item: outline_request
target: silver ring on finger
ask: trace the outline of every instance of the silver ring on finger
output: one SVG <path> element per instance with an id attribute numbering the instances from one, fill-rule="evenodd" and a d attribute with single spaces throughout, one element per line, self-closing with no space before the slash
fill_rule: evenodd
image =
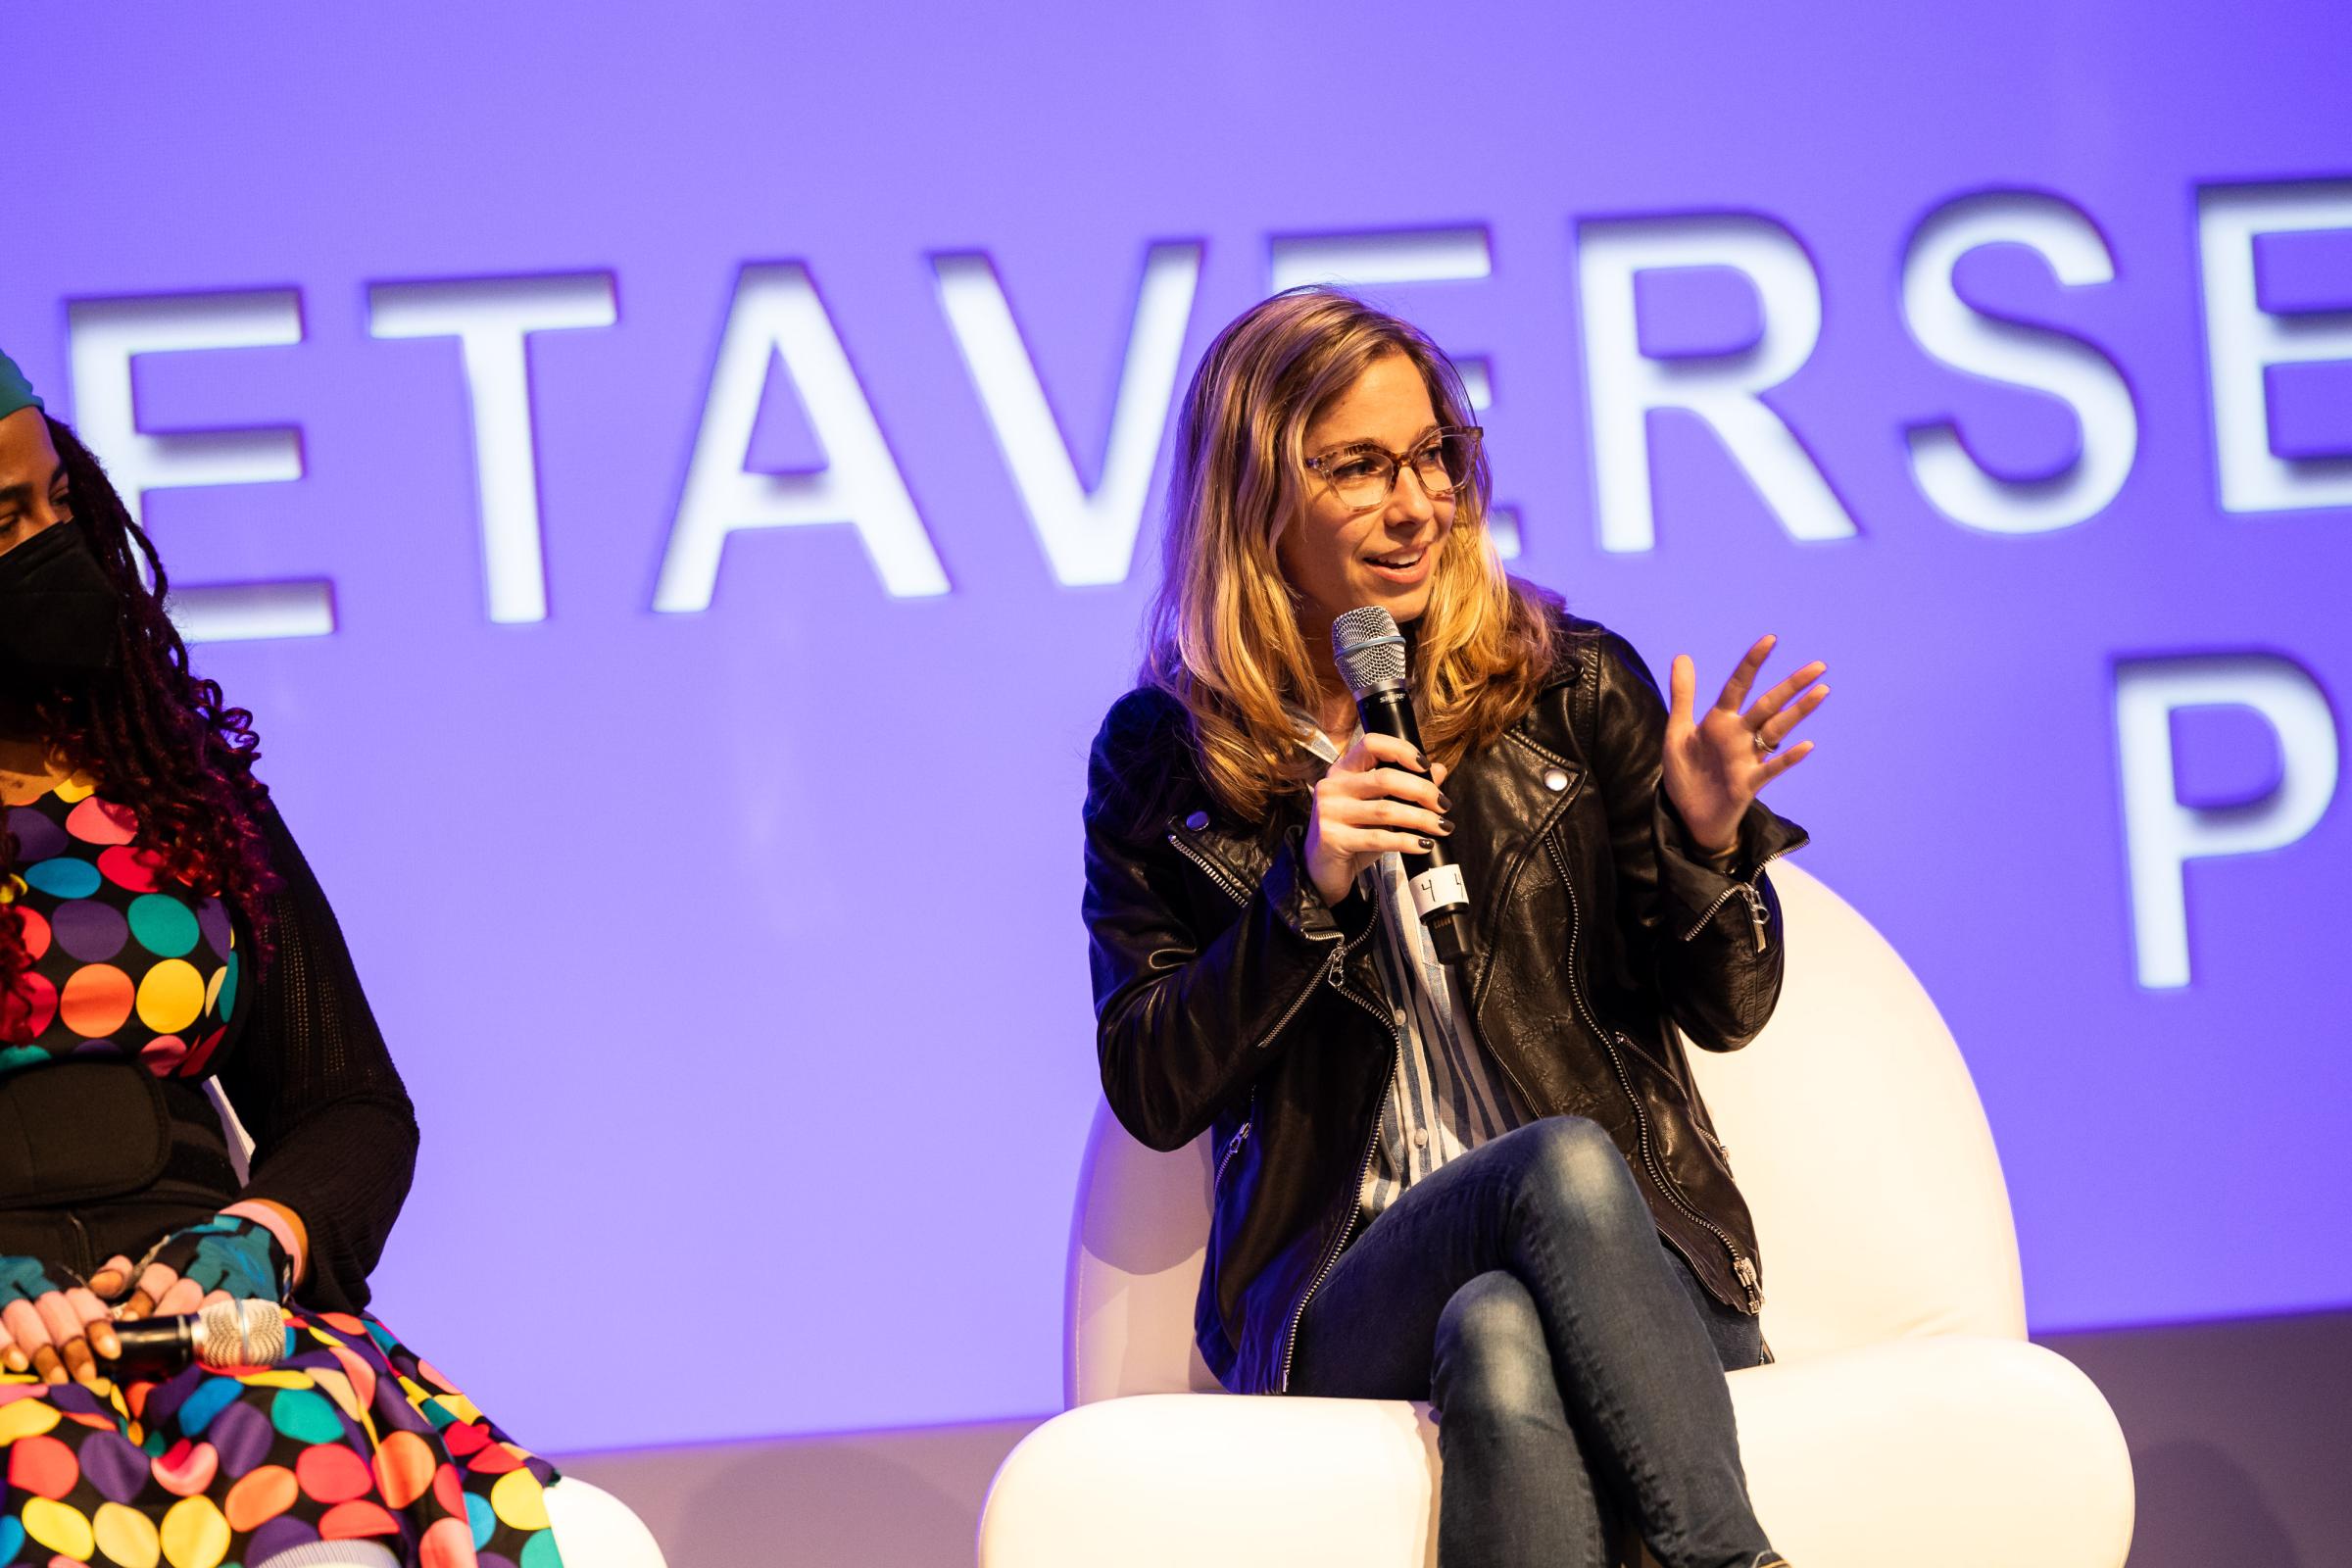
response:
<path id="1" fill-rule="evenodd" d="M 1762 761 L 1776 753 L 1779 748 L 1777 744 L 1768 742 L 1761 726 L 1760 727 L 1751 733 L 1751 739 L 1757 760 Z"/>

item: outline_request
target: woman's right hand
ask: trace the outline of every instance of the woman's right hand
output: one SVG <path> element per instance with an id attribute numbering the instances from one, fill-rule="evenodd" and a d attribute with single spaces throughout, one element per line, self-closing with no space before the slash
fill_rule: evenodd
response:
<path id="1" fill-rule="evenodd" d="M 63 1384 L 70 1378 L 99 1391 L 104 1382 L 96 1367 L 95 1356 L 115 1357 L 121 1350 L 106 1307 L 86 1286 L 59 1286 L 39 1260 L 25 1257 L 0 1257 L 0 1367 L 19 1374 L 30 1370 L 52 1384 Z"/>
<path id="2" fill-rule="evenodd" d="M 1346 899 L 1358 873 L 1387 852 L 1427 853 L 1433 838 L 1450 834 L 1449 805 L 1440 789 L 1446 771 L 1439 764 L 1433 772 L 1411 746 L 1391 736 L 1362 732 L 1314 787 L 1304 844 L 1308 874 L 1327 904 L 1336 906 Z"/>

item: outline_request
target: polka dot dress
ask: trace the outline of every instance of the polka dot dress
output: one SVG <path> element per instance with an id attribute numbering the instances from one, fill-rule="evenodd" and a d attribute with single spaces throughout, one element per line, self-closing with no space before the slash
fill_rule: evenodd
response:
<path id="1" fill-rule="evenodd" d="M 289 1356 L 275 1368 L 221 1375 L 191 1367 L 165 1381 L 121 1384 L 105 1398 L 77 1385 L 49 1386 L 31 1375 L 0 1375 L 0 1564 L 116 1564 L 125 1568 L 252 1568 L 276 1553 L 320 1541 L 368 1540 L 424 1568 L 561 1568 L 542 1496 L 553 1469 L 512 1442 L 454 1386 L 369 1315 L 289 1313 Z M 158 1075 L 201 1078 L 234 1016 L 241 956 L 225 908 L 171 879 L 159 857 L 139 846 L 136 821 L 77 776 L 32 805 L 7 808 L 18 865 L 0 895 L 20 920 L 33 968 L 0 998 L 0 1075 L 93 1053 L 130 1056 Z"/>
<path id="2" fill-rule="evenodd" d="M 98 796 L 88 778 L 76 775 L 32 805 L 8 808 L 7 823 L 18 843 L 17 870 L 0 889 L 0 902 L 15 906 L 32 968 L 0 1004 L 0 1074 L 67 1056 L 98 1054 L 134 1056 L 160 1076 L 202 1077 L 233 1012 L 241 968 L 232 924 L 222 904 L 171 881 L 156 854 L 138 846 L 136 818 Z"/>

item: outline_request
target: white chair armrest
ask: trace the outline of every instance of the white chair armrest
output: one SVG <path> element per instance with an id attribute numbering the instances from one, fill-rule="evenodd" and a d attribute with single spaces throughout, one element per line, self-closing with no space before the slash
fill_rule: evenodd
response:
<path id="1" fill-rule="evenodd" d="M 1753 1502 L 1775 1545 L 1802 1568 L 1883 1568 L 1894 1544 L 1908 1568 L 2120 1568 L 2128 1555 L 2135 1501 L 2128 1449 L 2115 1416 L 2088 1378 L 2059 1355 L 2031 1344 L 1995 1338 L 1935 1337 L 1897 1341 L 1733 1374 L 1730 1380 Z"/>
<path id="2" fill-rule="evenodd" d="M 619 1498 L 576 1477 L 565 1475 L 545 1492 L 546 1510 L 565 1568 L 666 1568 L 665 1558 L 648 1527 Z"/>
<path id="3" fill-rule="evenodd" d="M 1389 1401 L 1212 1395 L 1145 1395 L 1091 1403 L 1053 1419 L 1024 1439 L 997 1473 L 981 1517 L 980 1568 L 1200 1568 L 1203 1564 L 1348 1564 L 1350 1568 L 1426 1568 L 1435 1562 L 1433 1518 L 1434 1434 L 1424 1406 Z"/>

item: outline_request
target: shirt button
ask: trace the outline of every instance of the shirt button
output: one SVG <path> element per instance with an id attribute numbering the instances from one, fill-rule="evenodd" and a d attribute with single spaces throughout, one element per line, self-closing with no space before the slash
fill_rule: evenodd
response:
<path id="1" fill-rule="evenodd" d="M 1413 1143 L 1416 1148 L 1426 1148 L 1429 1141 L 1429 1135 L 1426 1129 L 1416 1129 L 1413 1135 Z"/>
<path id="2" fill-rule="evenodd" d="M 1209 819 L 1208 814 L 1203 810 L 1196 810 L 1185 819 L 1185 825 L 1189 830 L 1197 832 L 1206 829 Z"/>
<path id="3" fill-rule="evenodd" d="M 1547 789 L 1556 792 L 1564 790 L 1568 783 L 1568 774 L 1563 770 L 1556 767 L 1546 770 L 1544 776 L 1544 783 Z"/>

